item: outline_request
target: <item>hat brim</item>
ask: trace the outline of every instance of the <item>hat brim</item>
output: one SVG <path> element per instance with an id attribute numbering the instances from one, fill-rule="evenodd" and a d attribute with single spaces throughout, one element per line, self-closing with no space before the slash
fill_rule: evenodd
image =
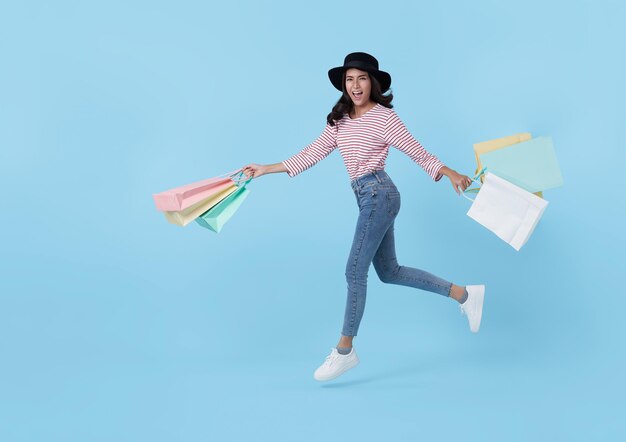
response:
<path id="1" fill-rule="evenodd" d="M 329 70 L 328 73 L 329 78 L 334 87 L 340 91 L 342 91 L 343 72 L 350 68 L 356 68 L 368 72 L 378 80 L 381 86 L 381 92 L 384 93 L 390 88 L 391 82 L 391 76 L 386 72 L 378 70 L 374 70 L 368 65 L 357 61 L 353 61 L 343 66 L 336 67 Z"/>

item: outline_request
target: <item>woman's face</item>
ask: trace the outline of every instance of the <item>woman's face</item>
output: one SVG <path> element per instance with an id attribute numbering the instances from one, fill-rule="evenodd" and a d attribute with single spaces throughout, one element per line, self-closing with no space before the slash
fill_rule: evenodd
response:
<path id="1" fill-rule="evenodd" d="M 368 72 L 353 68 L 349 68 L 346 72 L 345 88 L 355 106 L 360 106 L 369 103 L 371 90 L 371 82 Z"/>

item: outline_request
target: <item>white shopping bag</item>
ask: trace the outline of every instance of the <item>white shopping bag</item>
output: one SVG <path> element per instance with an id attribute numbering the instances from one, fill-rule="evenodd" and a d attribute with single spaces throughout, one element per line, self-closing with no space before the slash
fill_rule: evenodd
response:
<path id="1" fill-rule="evenodd" d="M 518 251 L 529 239 L 548 204 L 547 201 L 491 173 L 486 173 L 484 181 L 474 201 L 468 197 L 473 203 L 467 215 L 491 231 Z"/>

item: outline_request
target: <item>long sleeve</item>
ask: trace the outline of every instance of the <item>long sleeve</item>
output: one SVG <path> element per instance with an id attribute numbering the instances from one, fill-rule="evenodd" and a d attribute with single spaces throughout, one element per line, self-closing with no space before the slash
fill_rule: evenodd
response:
<path id="1" fill-rule="evenodd" d="M 327 124 L 321 135 L 312 143 L 297 154 L 283 161 L 282 164 L 286 167 L 288 175 L 292 177 L 308 169 L 329 155 L 337 146 L 337 125 L 333 126 Z"/>
<path id="2" fill-rule="evenodd" d="M 443 175 L 438 172 L 445 165 L 435 156 L 426 151 L 420 143 L 412 136 L 396 113 L 392 110 L 385 125 L 384 134 L 384 140 L 406 154 L 426 171 L 435 181 L 439 181 Z"/>

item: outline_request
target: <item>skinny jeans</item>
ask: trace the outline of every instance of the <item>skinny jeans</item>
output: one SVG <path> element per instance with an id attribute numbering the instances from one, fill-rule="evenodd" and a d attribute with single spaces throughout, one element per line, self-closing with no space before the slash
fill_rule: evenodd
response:
<path id="1" fill-rule="evenodd" d="M 350 183 L 358 204 L 359 212 L 354 237 L 345 271 L 347 286 L 347 297 L 342 332 L 343 336 L 356 336 L 364 311 L 366 299 L 368 271 L 372 263 L 381 281 L 385 283 L 401 285 L 449 296 L 452 283 L 420 269 L 398 265 L 396 257 L 394 233 L 394 221 L 400 210 L 400 193 L 391 179 L 384 170 L 378 170 L 357 178 Z"/>

